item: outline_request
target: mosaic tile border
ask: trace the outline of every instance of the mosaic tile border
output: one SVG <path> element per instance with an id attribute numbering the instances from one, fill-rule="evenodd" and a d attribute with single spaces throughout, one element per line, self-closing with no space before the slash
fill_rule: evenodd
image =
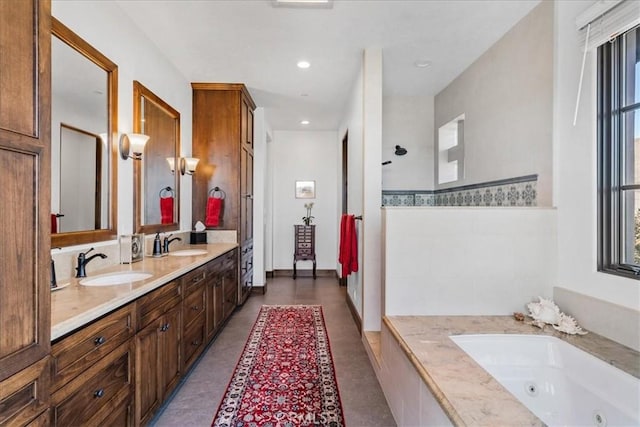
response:
<path id="1" fill-rule="evenodd" d="M 494 206 L 537 206 L 537 174 L 519 177 L 437 190 L 413 190 L 408 191 L 402 190 L 382 191 L 382 206 L 483 206 L 487 207 Z"/>

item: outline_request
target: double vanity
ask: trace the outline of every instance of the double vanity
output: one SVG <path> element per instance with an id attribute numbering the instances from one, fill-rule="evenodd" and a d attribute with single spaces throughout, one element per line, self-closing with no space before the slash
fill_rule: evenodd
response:
<path id="1" fill-rule="evenodd" d="M 149 421 L 205 348 L 220 330 L 238 303 L 238 252 L 236 243 L 216 243 L 185 248 L 162 258 L 147 257 L 135 264 L 118 264 L 90 274 L 85 279 L 71 279 L 71 284 L 51 294 L 51 336 L 52 342 L 51 417 L 52 425 L 143 425 Z"/>

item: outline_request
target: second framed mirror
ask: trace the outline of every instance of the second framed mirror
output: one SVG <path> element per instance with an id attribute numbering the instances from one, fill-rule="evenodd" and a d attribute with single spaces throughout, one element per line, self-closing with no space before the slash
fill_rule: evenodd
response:
<path id="1" fill-rule="evenodd" d="M 134 160 L 134 193 L 135 214 L 134 222 L 137 233 L 151 233 L 171 231 L 179 229 L 180 173 L 179 163 L 180 159 L 180 113 L 144 86 L 139 81 L 133 81 L 134 107 L 134 132 L 149 136 L 141 160 Z"/>

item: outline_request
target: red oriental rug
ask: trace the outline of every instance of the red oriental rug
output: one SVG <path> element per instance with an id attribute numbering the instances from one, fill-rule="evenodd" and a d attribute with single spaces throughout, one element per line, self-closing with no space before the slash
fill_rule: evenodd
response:
<path id="1" fill-rule="evenodd" d="M 344 426 L 343 413 L 327 334 L 321 306 L 310 305 L 271 306 L 263 305 L 212 424 L 216 427 L 235 427 Z"/>

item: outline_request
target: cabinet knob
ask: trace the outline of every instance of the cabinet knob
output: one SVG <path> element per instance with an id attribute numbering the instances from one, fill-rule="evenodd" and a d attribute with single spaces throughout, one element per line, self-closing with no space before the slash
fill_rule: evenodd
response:
<path id="1" fill-rule="evenodd" d="M 167 323 L 163 325 L 162 325 L 160 329 L 160 331 L 165 332 L 170 329 L 170 325 L 171 324 Z"/>
<path id="2" fill-rule="evenodd" d="M 200 341 L 198 340 L 194 340 L 192 343 L 193 346 L 198 346 L 200 345 Z"/>
<path id="3" fill-rule="evenodd" d="M 197 306 L 192 306 L 191 308 L 193 309 L 191 310 L 198 311 L 200 310 L 200 307 L 196 305 Z"/>
<path id="4" fill-rule="evenodd" d="M 104 395 L 104 389 L 100 389 L 96 391 L 95 391 L 93 395 L 94 395 L 94 398 L 102 398 Z"/>
<path id="5" fill-rule="evenodd" d="M 103 336 L 101 336 L 96 338 L 95 337 L 94 342 L 95 346 L 99 346 L 105 343 L 106 342 L 106 338 Z"/>

